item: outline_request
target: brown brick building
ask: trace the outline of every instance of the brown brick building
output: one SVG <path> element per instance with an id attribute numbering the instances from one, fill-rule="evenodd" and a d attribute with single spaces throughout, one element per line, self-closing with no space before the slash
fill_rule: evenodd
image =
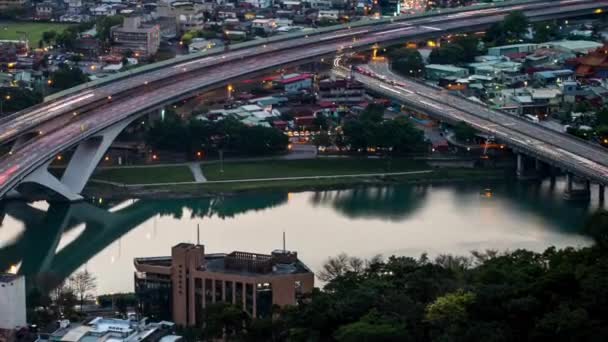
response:
<path id="1" fill-rule="evenodd" d="M 210 303 L 226 302 L 236 305 L 253 317 L 269 317 L 273 306 L 295 305 L 299 296 L 312 291 L 314 284 L 314 274 L 297 257 L 297 253 L 284 250 L 275 250 L 270 255 L 235 251 L 228 254 L 205 254 L 203 245 L 182 243 L 172 247 L 172 256 L 155 258 L 135 258 L 135 290 L 140 300 L 140 308 L 145 315 L 161 318 L 167 307 L 171 307 L 171 318 L 177 325 L 202 325 L 203 309 Z"/>

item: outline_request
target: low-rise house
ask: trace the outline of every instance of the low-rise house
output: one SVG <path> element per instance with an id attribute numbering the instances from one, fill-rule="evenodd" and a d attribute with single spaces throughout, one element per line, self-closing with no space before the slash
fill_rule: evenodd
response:
<path id="1" fill-rule="evenodd" d="M 364 87 L 360 82 L 345 80 L 336 80 L 326 79 L 319 82 L 317 96 L 319 102 L 329 102 L 335 104 L 347 104 L 360 103 L 366 100 L 366 92 Z"/>
<path id="2" fill-rule="evenodd" d="M 317 15 L 317 19 L 320 20 L 324 20 L 322 19 L 329 20 L 338 20 L 340 16 L 340 12 L 337 10 L 319 10 Z"/>
<path id="3" fill-rule="evenodd" d="M 583 56 L 569 60 L 565 63 L 574 69 L 577 77 L 594 78 L 598 78 L 603 79 L 608 78 L 608 45 L 603 46 Z"/>
<path id="4" fill-rule="evenodd" d="M 252 30 L 260 30 L 267 34 L 273 32 L 277 27 L 277 23 L 275 19 L 256 19 L 252 21 L 252 27 L 251 25 Z"/>
<path id="5" fill-rule="evenodd" d="M 35 15 L 37 19 L 44 20 L 48 20 L 56 17 L 60 17 L 64 12 L 63 7 L 56 2 L 52 0 L 46 0 L 40 3 L 36 3 L 35 8 Z"/>
<path id="6" fill-rule="evenodd" d="M 41 334 L 39 341 L 44 342 L 49 341 L 82 342 L 101 342 L 105 341 L 124 342 L 161 342 L 164 338 L 168 338 L 174 341 L 181 341 L 181 336 L 174 335 L 175 324 L 167 321 L 163 321 L 156 323 L 148 323 L 145 318 L 140 321 L 97 317 L 85 324 L 73 323 L 67 320 L 60 321 L 58 329 L 50 334 Z"/>
<path id="7" fill-rule="evenodd" d="M 244 2 L 249 4 L 253 7 L 258 8 L 268 8 L 272 6 L 272 0 L 244 0 Z"/>
<path id="8" fill-rule="evenodd" d="M 280 80 L 278 80 L 279 85 L 283 88 L 286 93 L 295 93 L 304 90 L 310 90 L 312 86 L 312 75 L 308 74 L 288 74 L 282 76 Z"/>
<path id="9" fill-rule="evenodd" d="M 425 66 L 425 74 L 427 79 L 436 81 L 442 78 L 449 77 L 453 77 L 462 78 L 468 76 L 469 74 L 468 70 L 464 68 L 457 67 L 453 65 L 431 64 Z"/>
<path id="10" fill-rule="evenodd" d="M 564 81 L 572 79 L 574 75 L 574 71 L 567 69 L 562 69 L 558 70 L 552 70 L 540 71 L 533 73 L 533 79 L 540 81 L 544 85 L 550 85 L 560 83 Z"/>
<path id="11" fill-rule="evenodd" d="M 497 56 L 502 56 L 507 54 L 516 53 L 532 53 L 538 48 L 538 44 L 525 43 L 521 44 L 506 45 L 488 48 L 488 55 Z"/>
<path id="12" fill-rule="evenodd" d="M 604 44 L 593 41 L 579 40 L 563 40 L 557 41 L 549 42 L 541 44 L 542 47 L 547 47 L 561 50 L 567 52 L 579 54 L 586 54 L 597 49 L 602 47 Z"/>
<path id="13" fill-rule="evenodd" d="M 91 15 L 96 17 L 105 16 L 111 16 L 116 15 L 117 11 L 115 7 L 113 5 L 103 4 L 98 6 L 97 6 L 90 9 Z"/>

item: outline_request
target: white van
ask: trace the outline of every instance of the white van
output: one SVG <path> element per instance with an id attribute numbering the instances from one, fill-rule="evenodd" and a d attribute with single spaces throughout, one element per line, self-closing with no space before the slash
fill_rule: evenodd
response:
<path id="1" fill-rule="evenodd" d="M 538 117 L 533 115 L 527 114 L 523 116 L 530 121 L 531 121 L 535 123 L 539 123 L 540 121 Z"/>

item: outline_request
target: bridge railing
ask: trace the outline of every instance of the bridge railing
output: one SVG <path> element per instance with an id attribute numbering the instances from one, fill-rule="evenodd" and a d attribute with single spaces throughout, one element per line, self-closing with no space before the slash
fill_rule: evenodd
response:
<path id="1" fill-rule="evenodd" d="M 528 155 L 542 160 L 548 163 L 556 166 L 562 169 L 585 177 L 590 180 L 604 185 L 608 184 L 608 175 L 604 174 L 599 171 L 595 170 L 587 164 L 583 164 L 569 159 L 565 159 L 552 153 L 547 152 L 526 143 L 518 141 L 510 136 L 506 133 L 481 127 L 481 129 L 485 133 L 494 135 L 498 141 L 502 141 L 512 147 L 524 152 Z M 398 97 L 401 102 L 407 103 L 413 107 L 449 122 L 453 122 L 454 118 L 443 112 L 432 108 L 424 107 L 414 101 L 409 101 L 404 97 Z M 376 86 L 372 83 L 368 84 L 373 90 L 391 97 L 395 97 L 395 94 Z M 480 118 L 486 120 L 493 122 L 485 118 Z M 504 128 L 512 129 L 510 126 Z"/>
<path id="2" fill-rule="evenodd" d="M 282 35 L 230 45 L 230 50 L 238 50 L 270 43 L 309 36 L 321 34 L 344 29 L 383 24 L 390 22 L 408 20 L 462 12 L 493 8 L 498 8 L 521 4 L 533 3 L 543 1 L 541 0 L 513 0 L 500 3 L 477 4 L 463 8 L 439 9 L 417 14 L 406 14 L 388 18 L 374 19 L 365 18 L 356 22 L 331 26 Z M 224 48 L 214 48 L 202 52 L 185 55 L 135 68 L 124 72 L 120 72 L 103 78 L 85 83 L 50 95 L 45 98 L 45 102 L 78 92 L 91 87 L 96 87 L 135 75 L 151 71 L 176 64 L 214 55 L 224 52 Z"/>

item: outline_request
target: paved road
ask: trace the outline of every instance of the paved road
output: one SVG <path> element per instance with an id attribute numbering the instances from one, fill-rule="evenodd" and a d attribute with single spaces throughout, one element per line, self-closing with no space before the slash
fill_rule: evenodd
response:
<path id="1" fill-rule="evenodd" d="M 264 178 L 234 179 L 228 180 L 206 181 L 205 184 L 218 184 L 262 182 L 275 181 L 315 180 L 333 179 L 346 178 L 355 178 L 378 177 L 384 177 L 397 176 L 421 174 L 426 174 L 434 172 L 433 170 L 420 170 L 416 171 L 395 172 L 379 173 L 348 174 L 335 175 L 315 176 L 282 177 Z M 120 184 L 121 186 L 130 187 L 144 187 L 165 186 L 191 184 L 197 184 L 200 182 L 171 182 L 169 183 L 159 183 L 137 184 Z M 106 183 L 114 185 L 119 185 L 119 183 L 105 182 Z"/>
<path id="2" fill-rule="evenodd" d="M 516 5 L 511 7 L 470 10 L 463 8 L 463 12 L 434 17 L 407 20 L 381 25 L 362 27 L 350 30 L 343 30 L 325 34 L 278 42 L 246 49 L 227 52 L 217 56 L 209 56 L 176 64 L 171 66 L 141 74 L 137 74 L 122 80 L 63 97 L 21 112 L 6 118 L 0 119 L 0 143 L 13 139 L 26 130 L 45 131 L 55 128 L 70 121 L 70 115 L 81 115 L 95 104 L 104 105 L 103 101 L 110 96 L 123 96 L 135 89 L 150 87 L 161 81 L 166 83 L 175 82 L 180 78 L 192 73 L 217 66 L 228 61 L 237 61 L 241 59 L 290 48 L 297 47 L 307 44 L 329 42 L 343 38 L 342 45 L 352 44 L 352 37 L 378 34 L 375 40 L 379 40 L 388 34 L 405 34 L 412 29 L 412 25 L 418 25 L 431 32 L 440 30 L 436 27 L 423 25 L 431 25 L 448 20 L 459 22 L 471 18 L 501 14 L 517 9 L 532 8 L 547 8 L 547 6 L 571 6 L 590 2 L 586 0 L 563 0 L 565 1 L 542 2 L 524 5 Z M 60 116 L 67 116 L 57 125 L 38 130 L 38 126 Z"/>
<path id="3" fill-rule="evenodd" d="M 139 91 L 122 98 L 115 97 L 102 99 L 103 104 L 98 103 L 84 115 L 77 112 L 75 116 L 70 113 L 70 120 L 54 130 L 42 132 L 39 137 L 28 142 L 0 161 L 0 198 L 25 176 L 50 159 L 56 154 L 109 126 L 173 100 L 185 94 L 191 94 L 201 89 L 217 86 L 251 73 L 333 54 L 344 49 L 366 48 L 374 44 L 428 35 L 486 25 L 501 20 L 505 13 L 497 14 L 498 9 L 474 11 L 424 19 L 418 19 L 414 22 L 397 22 L 374 27 L 339 31 L 309 38 L 316 41 L 314 45 L 286 48 L 294 43 L 290 41 L 254 48 L 272 51 L 266 58 L 245 58 L 244 50 L 227 53 L 221 56 L 209 57 L 169 67 L 157 72 L 171 75 L 171 79 L 178 78 L 174 83 L 163 83 L 161 87 L 148 87 L 143 80 L 150 75 L 136 76 L 106 87 L 118 89 L 126 83 L 139 85 Z M 546 3 L 554 6 L 525 12 L 530 16 L 562 16 L 573 11 L 591 10 L 599 6 L 608 6 L 608 1 L 570 0 L 566 1 Z M 73 96 L 63 102 L 51 104 L 51 111 L 65 112 L 105 93 L 95 89 L 92 97 L 86 91 Z M 0 140 L 15 133 L 10 130 L 1 132 Z M 34 110 L 35 115 L 45 117 L 45 110 Z M 220 63 L 225 59 L 236 60 L 237 68 L 233 62 Z M 17 125 L 13 130 L 20 132 L 26 130 Z M 519 4 L 518 9 L 527 8 Z M 21 123 L 25 127 L 29 127 L 27 123 Z"/>
<path id="4" fill-rule="evenodd" d="M 195 182 L 199 183 L 206 182 L 207 180 L 203 174 L 202 171 L 200 162 L 192 162 L 187 164 L 192 173 L 194 178 Z"/>
<path id="5" fill-rule="evenodd" d="M 463 98 L 451 95 L 446 91 L 394 75 L 386 65 L 373 64 L 368 67 L 371 72 L 368 76 L 356 72 L 354 77 L 371 89 L 402 101 L 434 116 L 451 121 L 464 121 L 481 131 L 494 135 L 497 139 L 526 152 L 537 156 L 547 162 L 555 164 L 579 175 L 584 176 L 601 184 L 608 185 L 608 151 L 603 148 L 587 143 L 565 134 L 551 130 L 528 121 L 500 112 L 494 111 L 481 104 L 469 101 Z M 384 75 L 384 80 L 376 78 L 379 74 Z"/>

